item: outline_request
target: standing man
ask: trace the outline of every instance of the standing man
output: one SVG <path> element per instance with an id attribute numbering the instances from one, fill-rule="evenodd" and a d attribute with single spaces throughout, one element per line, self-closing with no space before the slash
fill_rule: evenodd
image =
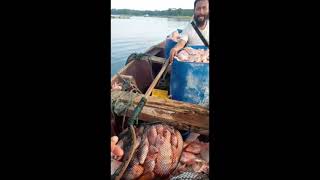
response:
<path id="1" fill-rule="evenodd" d="M 193 21 L 195 25 L 199 30 L 203 36 L 204 40 L 208 42 L 209 42 L 209 0 L 195 0 L 194 5 L 194 12 Z M 202 46 L 205 45 L 202 39 L 200 38 L 192 24 L 190 23 L 183 31 L 181 35 L 180 39 L 176 45 L 176 46 L 171 49 L 169 61 L 172 62 L 174 57 L 175 56 L 176 56 L 178 51 L 185 47 L 185 45 L 198 46 L 198 45 Z"/>

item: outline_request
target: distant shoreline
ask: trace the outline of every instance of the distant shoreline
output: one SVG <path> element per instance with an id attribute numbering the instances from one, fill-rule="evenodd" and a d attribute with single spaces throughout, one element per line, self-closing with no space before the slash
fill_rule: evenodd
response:
<path id="1" fill-rule="evenodd" d="M 111 15 L 111 19 L 130 19 L 130 16 L 124 15 Z"/>
<path id="2" fill-rule="evenodd" d="M 169 18 L 181 20 L 191 20 L 192 16 L 147 16 L 148 17 L 152 17 L 165 18 Z M 114 19 L 130 19 L 131 16 L 143 17 L 147 17 L 145 16 L 131 15 L 111 15 L 111 18 Z"/>

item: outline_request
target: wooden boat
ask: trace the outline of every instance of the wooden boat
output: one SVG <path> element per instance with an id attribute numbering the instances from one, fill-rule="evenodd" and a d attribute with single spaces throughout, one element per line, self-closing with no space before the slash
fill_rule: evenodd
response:
<path id="1" fill-rule="evenodd" d="M 164 54 L 165 40 L 157 45 L 153 46 L 146 51 L 143 56 L 138 57 L 137 55 L 130 55 L 125 66 L 115 75 L 111 78 L 111 84 L 122 82 L 125 78 L 133 80 L 136 85 L 142 94 L 135 94 L 131 92 L 120 90 L 111 90 L 111 96 L 112 102 L 121 102 L 124 104 L 128 104 L 132 100 L 131 106 L 125 111 L 119 114 L 111 113 L 112 135 L 118 135 L 122 130 L 122 121 L 132 117 L 134 108 L 138 105 L 139 101 L 143 97 L 145 92 L 152 90 L 150 87 L 151 84 L 156 84 L 159 80 L 157 76 L 165 61 Z M 189 103 L 170 99 L 158 98 L 159 97 L 148 96 L 148 99 L 139 116 L 139 120 L 146 122 L 152 122 L 159 121 L 171 125 L 180 130 L 192 131 L 203 135 L 208 136 L 209 124 L 209 110 L 199 105 Z M 171 76 L 169 72 L 167 76 Z"/>
<path id="2" fill-rule="evenodd" d="M 125 66 L 115 75 L 111 78 L 111 84 L 127 82 L 123 85 L 121 90 L 111 89 L 111 103 L 112 107 L 111 120 L 111 136 L 117 135 L 120 139 L 125 136 L 130 137 L 131 140 L 129 144 L 126 144 L 124 157 L 122 159 L 122 164 L 113 175 L 111 179 L 120 180 L 127 168 L 134 154 L 136 146 L 136 138 L 132 121 L 136 116 L 138 111 L 138 116 L 139 122 L 148 123 L 158 122 L 167 124 L 172 126 L 176 129 L 191 132 L 200 133 L 199 140 L 208 142 L 209 128 L 209 110 L 203 106 L 161 97 L 149 96 L 154 88 L 159 88 L 158 83 L 160 79 L 163 75 L 165 70 L 168 65 L 168 61 L 164 59 L 165 53 L 165 41 L 162 42 L 152 47 L 142 54 L 133 54 L 129 56 Z M 141 106 L 141 102 L 146 99 L 147 99 L 141 111 L 136 110 Z M 167 77 L 162 79 L 170 79 L 170 70 L 165 77 Z M 130 90 L 130 84 L 133 85 Z M 129 125 L 125 124 L 129 121 Z"/>

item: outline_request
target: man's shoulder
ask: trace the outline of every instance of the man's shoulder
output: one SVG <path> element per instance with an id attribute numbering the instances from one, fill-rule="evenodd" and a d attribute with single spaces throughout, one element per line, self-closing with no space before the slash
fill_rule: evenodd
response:
<path id="1" fill-rule="evenodd" d="M 184 33 L 190 33 L 191 32 L 193 28 L 191 24 L 191 22 L 187 24 L 184 30 Z"/>
<path id="2" fill-rule="evenodd" d="M 190 21 L 186 26 L 185 30 L 186 29 L 189 30 L 193 27 L 192 26 Z"/>

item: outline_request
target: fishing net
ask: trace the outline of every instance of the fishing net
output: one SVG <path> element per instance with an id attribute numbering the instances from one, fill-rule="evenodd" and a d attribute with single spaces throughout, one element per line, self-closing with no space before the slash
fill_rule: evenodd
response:
<path id="1" fill-rule="evenodd" d="M 207 174 L 194 172 L 192 171 L 187 171 L 189 172 L 184 172 L 169 179 L 172 180 L 209 180 L 209 178 Z"/>

